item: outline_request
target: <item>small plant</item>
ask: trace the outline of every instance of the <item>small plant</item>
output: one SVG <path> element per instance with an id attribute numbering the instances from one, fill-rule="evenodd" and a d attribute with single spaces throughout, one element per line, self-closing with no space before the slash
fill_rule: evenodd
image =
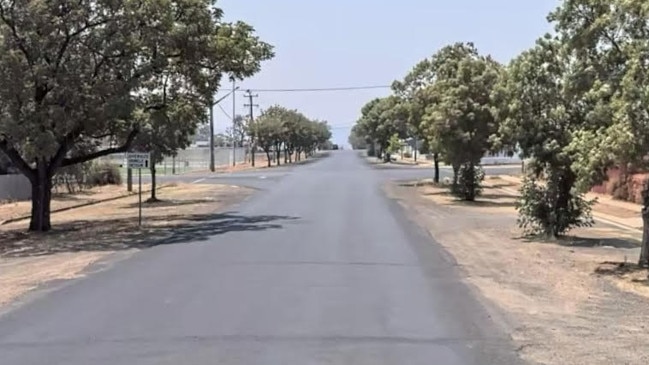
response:
<path id="1" fill-rule="evenodd" d="M 462 164 L 458 172 L 458 178 L 456 183 L 451 186 L 451 193 L 455 196 L 466 201 L 475 201 L 475 198 L 481 194 L 483 189 L 482 185 L 485 175 L 484 171 L 481 166 L 470 163 Z"/>
<path id="2" fill-rule="evenodd" d="M 403 155 L 404 158 L 412 158 L 412 153 L 408 152 L 404 152 Z"/>
<path id="3" fill-rule="evenodd" d="M 584 199 L 583 195 L 575 193 L 570 184 L 565 181 L 567 177 L 560 173 L 549 173 L 547 184 L 543 185 L 538 183 L 537 179 L 533 176 L 525 177 L 520 191 L 521 195 L 515 206 L 519 214 L 517 224 L 529 235 L 543 235 L 550 240 L 563 235 L 573 228 L 578 227 L 589 227 L 593 225 L 592 208 L 595 200 L 588 201 Z"/>
<path id="4" fill-rule="evenodd" d="M 86 178 L 86 185 L 90 187 L 97 186 L 114 185 L 118 185 L 122 184 L 122 177 L 119 169 L 115 164 L 105 163 L 97 163 L 92 165 Z"/>

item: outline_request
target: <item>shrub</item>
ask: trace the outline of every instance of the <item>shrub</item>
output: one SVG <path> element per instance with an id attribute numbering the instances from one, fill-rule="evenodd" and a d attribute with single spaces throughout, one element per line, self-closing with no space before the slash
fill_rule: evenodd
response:
<path id="1" fill-rule="evenodd" d="M 554 238 L 563 235 L 573 228 L 578 227 L 591 227 L 594 223 L 592 216 L 592 206 L 596 200 L 586 201 L 581 194 L 575 193 L 570 182 L 571 173 L 556 172 L 548 174 L 547 185 L 539 184 L 536 178 L 528 175 L 524 180 L 521 189 L 521 195 L 515 206 L 519 214 L 518 224 L 527 234 L 536 235 L 543 235 L 548 238 Z"/>
<path id="2" fill-rule="evenodd" d="M 122 177 L 119 169 L 116 165 L 104 162 L 105 163 L 97 163 L 93 164 L 88 173 L 86 177 L 86 185 L 91 187 L 93 186 L 116 185 L 122 184 Z"/>
<path id="3" fill-rule="evenodd" d="M 403 155 L 404 158 L 412 158 L 412 153 L 408 152 L 404 152 Z"/>
<path id="4" fill-rule="evenodd" d="M 451 193 L 462 200 L 470 201 L 474 201 L 476 197 L 482 193 L 482 182 L 485 176 L 484 171 L 481 166 L 468 163 L 462 164 L 458 172 L 458 178 L 456 183 L 451 188 Z"/>

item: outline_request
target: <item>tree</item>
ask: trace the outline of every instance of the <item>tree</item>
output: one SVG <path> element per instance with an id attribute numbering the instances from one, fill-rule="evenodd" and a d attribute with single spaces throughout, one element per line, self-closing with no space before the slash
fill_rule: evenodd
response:
<path id="1" fill-rule="evenodd" d="M 191 144 L 193 132 L 200 121 L 205 119 L 206 115 L 202 102 L 177 92 L 177 90 L 170 90 L 160 95 L 151 96 L 159 99 L 161 108 L 150 110 L 138 110 L 135 118 L 139 121 L 140 131 L 134 143 L 134 148 L 151 153 L 149 164 L 151 179 L 151 195 L 148 201 L 153 202 L 158 201 L 156 194 L 156 165 L 161 162 L 165 156 L 176 156 L 178 151 L 187 147 Z M 146 103 L 150 105 L 154 102 L 150 100 Z"/>
<path id="2" fill-rule="evenodd" d="M 163 3 L 152 0 L 113 2 L 38 2 L 26 0 L 20 3 L 0 0 L 0 84 L 13 86 L 0 90 L 0 149 L 32 183 L 32 209 L 30 230 L 45 231 L 50 229 L 50 205 L 52 177 L 59 168 L 80 163 L 113 153 L 127 152 L 141 130 L 135 110 L 155 110 L 161 105 L 146 105 L 146 101 L 160 79 L 171 74 L 184 92 L 199 100 L 207 100 L 217 90 L 222 72 L 230 72 L 236 77 L 242 77 L 260 66 L 251 60 L 272 56 L 271 47 L 250 36 L 252 28 L 241 22 L 231 25 L 220 23 L 222 12 L 206 0 L 193 1 L 176 0 Z M 78 144 L 93 145 L 94 149 L 74 149 Z M 21 11 L 15 11 L 14 6 L 20 6 Z"/>
<path id="3" fill-rule="evenodd" d="M 364 133 L 361 130 L 360 125 L 356 124 L 351 128 L 350 134 L 348 138 L 348 142 L 354 150 L 367 149 L 369 144 Z"/>
<path id="4" fill-rule="evenodd" d="M 390 138 L 388 142 L 387 152 L 391 155 L 396 154 L 401 150 L 401 139 L 400 139 L 398 134 L 394 133 Z"/>
<path id="5" fill-rule="evenodd" d="M 566 147 L 570 144 L 573 133 L 583 122 L 576 103 L 565 94 L 565 81 L 569 71 L 569 60 L 562 54 L 561 41 L 548 35 L 537 41 L 537 45 L 512 61 L 500 81 L 494 96 L 498 110 L 497 114 L 501 122 L 499 132 L 501 145 L 519 144 L 524 158 L 533 158 L 533 162 L 527 167 L 530 173 L 524 182 L 521 199 L 518 204 L 519 216 L 519 224 L 531 233 L 544 235 L 553 238 L 563 234 L 573 227 L 588 226 L 593 223 L 590 214 L 590 203 L 573 190 L 577 177 L 571 168 L 572 160 L 570 155 L 566 153 Z M 546 184 L 538 184 L 539 177 L 545 177 Z"/>
<path id="6" fill-rule="evenodd" d="M 267 157 L 267 166 L 271 168 L 271 153 L 282 138 L 283 126 L 282 118 L 286 115 L 287 111 L 286 109 L 278 105 L 274 105 L 264 111 L 255 121 L 254 136 L 258 146 L 263 149 Z"/>
<path id="7" fill-rule="evenodd" d="M 311 120 L 297 110 L 284 108 L 278 105 L 274 105 L 263 112 L 256 120 L 248 130 L 256 144 L 264 150 L 268 158 L 268 166 L 271 166 L 271 152 L 275 153 L 278 166 L 282 150 L 285 154 L 285 161 L 291 164 L 293 154 L 297 152 L 297 156 L 304 151 L 305 158 L 312 154 L 316 149 L 324 147 L 331 137 L 331 131 L 326 121 Z"/>
<path id="8" fill-rule="evenodd" d="M 392 85 L 393 92 L 401 99 L 401 102 L 407 114 L 408 134 L 418 140 L 423 139 L 423 143 L 433 155 L 434 165 L 434 182 L 439 184 L 439 165 L 440 155 L 438 148 L 432 149 L 430 147 L 436 147 L 435 142 L 426 140 L 427 134 L 422 127 L 422 121 L 426 108 L 431 105 L 433 101 L 428 98 L 428 94 L 423 91 L 435 82 L 435 71 L 433 68 L 433 63 L 430 58 L 426 58 L 415 65 L 402 81 L 394 81 Z"/>
<path id="9" fill-rule="evenodd" d="M 364 105 L 361 111 L 361 117 L 357 122 L 359 129 L 365 133 L 367 138 L 378 145 L 379 149 L 378 153 L 379 157 L 383 157 L 384 161 L 389 162 L 390 158 L 389 153 L 385 153 L 388 146 L 390 138 L 396 133 L 399 137 L 404 138 L 407 136 L 407 126 L 406 121 L 407 115 L 404 109 L 400 103 L 400 99 L 395 96 L 391 96 L 384 98 L 376 98 Z"/>
<path id="10" fill-rule="evenodd" d="M 481 175 L 479 169 L 480 160 L 491 147 L 489 138 L 497 129 L 497 123 L 491 111 L 491 93 L 501 71 L 500 65 L 487 56 L 481 56 L 472 43 L 458 43 L 443 48 L 431 58 L 431 62 L 436 81 L 423 90 L 426 99 L 430 101 L 422 118 L 421 128 L 426 131 L 426 138 L 436 146 L 453 169 L 454 174 L 452 191 L 462 199 L 472 201 L 480 191 L 479 186 L 476 182 Z M 461 180 L 469 185 L 458 187 L 461 172 Z"/>
<path id="11" fill-rule="evenodd" d="M 647 36 L 649 32 L 649 8 L 646 1 L 634 0 L 592 1 L 572 0 L 564 2 L 548 19 L 555 22 L 558 34 L 565 47 L 567 55 L 574 60 L 574 73 L 566 82 L 569 95 L 582 110 L 583 122 L 573 134 L 573 138 L 565 151 L 573 158 L 571 166 L 576 175 L 576 186 L 582 192 L 606 179 L 606 170 L 617 165 L 622 173 L 621 183 L 626 185 L 626 180 L 635 169 L 646 167 L 646 157 L 649 152 L 649 100 L 645 86 L 649 81 L 649 44 Z M 643 226 L 643 238 L 639 262 L 641 266 L 649 267 L 649 184 L 645 183 L 642 212 Z"/>

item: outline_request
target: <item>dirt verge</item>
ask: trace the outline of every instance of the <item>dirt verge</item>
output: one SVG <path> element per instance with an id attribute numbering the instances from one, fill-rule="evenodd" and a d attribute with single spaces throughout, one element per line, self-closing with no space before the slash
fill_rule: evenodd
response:
<path id="1" fill-rule="evenodd" d="M 645 345 L 649 340 L 646 327 L 649 322 L 649 299 L 643 296 L 647 294 L 646 271 L 640 271 L 624 261 L 636 261 L 638 254 L 637 233 L 598 223 L 594 228 L 575 230 L 567 239 L 556 242 L 533 241 L 521 238 L 521 233 L 516 227 L 516 215 L 510 183 L 496 179 L 488 179 L 483 197 L 476 204 L 456 202 L 444 189 L 427 183 L 390 185 L 386 188 L 389 195 L 399 200 L 416 222 L 428 229 L 434 238 L 453 255 L 466 275 L 466 281 L 479 290 L 486 300 L 500 308 L 513 323 L 508 332 L 519 345 L 519 352 L 524 359 L 534 363 L 550 364 L 645 364 L 649 359 L 649 351 Z"/>
<path id="2" fill-rule="evenodd" d="M 222 185 L 177 184 L 158 191 L 159 202 L 143 204 L 143 226 L 138 227 L 138 199 L 136 195 L 52 214 L 53 230 L 45 235 L 26 232 L 28 221 L 21 221 L 0 226 L 0 305 L 6 304 L 45 282 L 56 279 L 67 279 L 77 277 L 87 266 L 113 252 L 142 249 L 161 244 L 170 244 L 202 240 L 226 231 L 231 224 L 246 225 L 246 219 L 232 214 L 218 213 L 232 204 L 240 201 L 251 193 L 251 189 Z M 107 191 L 94 193 L 88 192 L 71 196 L 58 196 L 53 202 L 53 206 L 63 205 L 68 201 L 77 201 L 81 199 L 96 199 Z M 0 206 L 0 210 L 6 214 L 17 214 L 30 205 L 27 201 Z"/>

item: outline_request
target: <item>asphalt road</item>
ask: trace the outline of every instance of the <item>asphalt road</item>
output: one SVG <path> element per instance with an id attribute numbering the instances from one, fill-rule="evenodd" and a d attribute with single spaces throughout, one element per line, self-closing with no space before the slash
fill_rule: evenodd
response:
<path id="1" fill-rule="evenodd" d="M 387 179 L 414 178 L 431 172 L 419 169 L 373 169 L 352 151 L 340 151 L 315 163 L 297 167 L 206 178 L 210 182 L 237 181 L 261 189 L 252 198 L 241 204 L 225 219 L 204 224 L 221 226 L 222 233 L 207 240 L 158 246 L 117 261 L 83 279 L 68 282 L 0 316 L 0 364 L 96 365 L 211 364 L 279 365 L 344 364 L 365 365 L 402 364 L 406 365 L 518 364 L 507 334 L 501 333 L 477 299 L 461 281 L 452 259 L 429 237 L 405 218 L 397 204 L 385 198 L 379 186 Z"/>

